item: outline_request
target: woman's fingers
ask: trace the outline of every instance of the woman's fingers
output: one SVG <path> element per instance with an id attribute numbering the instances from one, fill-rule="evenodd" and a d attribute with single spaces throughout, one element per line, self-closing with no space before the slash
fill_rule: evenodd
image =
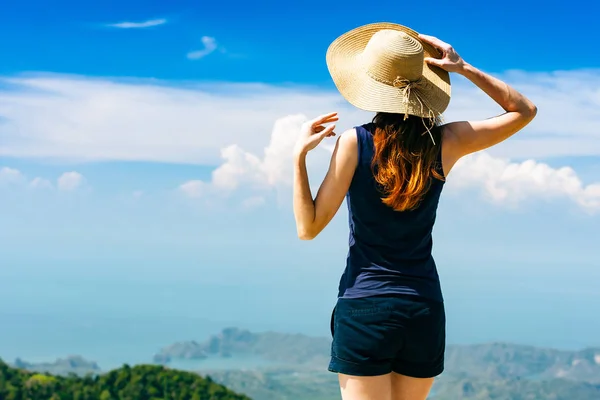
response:
<path id="1" fill-rule="evenodd" d="M 445 52 L 451 48 L 449 44 L 444 42 L 437 38 L 433 36 L 421 34 L 419 34 L 419 38 L 424 41 L 441 50 Z"/>
<path id="2" fill-rule="evenodd" d="M 320 116 L 316 118 L 311 121 L 310 122 L 313 127 L 326 123 L 337 121 L 339 119 L 337 116 L 337 112 L 334 112 L 326 114 Z"/>
<path id="3" fill-rule="evenodd" d="M 332 131 L 334 130 L 336 125 L 334 124 L 332 124 L 323 129 L 320 134 L 322 138 L 329 137 L 329 136 L 333 136 L 336 134 Z"/>
<path id="4" fill-rule="evenodd" d="M 431 65 L 433 65 L 441 68 L 444 64 L 442 60 L 430 57 L 426 57 L 424 61 Z"/>
<path id="5" fill-rule="evenodd" d="M 314 132 L 317 133 L 322 132 L 325 128 L 326 130 L 326 127 L 322 125 L 320 125 L 314 128 Z"/>

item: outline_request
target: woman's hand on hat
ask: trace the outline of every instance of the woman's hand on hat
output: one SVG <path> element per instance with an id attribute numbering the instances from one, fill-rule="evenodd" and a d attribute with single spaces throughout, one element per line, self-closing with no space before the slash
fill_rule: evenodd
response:
<path id="1" fill-rule="evenodd" d="M 465 64 L 461 56 L 456 52 L 452 46 L 435 37 L 427 35 L 419 34 L 419 39 L 431 45 L 441 51 L 443 55 L 441 59 L 430 57 L 426 57 L 425 60 L 428 64 L 439 67 L 449 72 L 461 73 L 463 71 Z"/>
<path id="2" fill-rule="evenodd" d="M 306 122 L 302 125 L 300 135 L 296 143 L 295 150 L 295 155 L 305 154 L 309 151 L 317 147 L 322 140 L 327 137 L 335 136 L 335 123 L 324 127 L 324 125 L 338 120 L 337 112 L 333 112 L 331 113 L 325 114 Z"/>

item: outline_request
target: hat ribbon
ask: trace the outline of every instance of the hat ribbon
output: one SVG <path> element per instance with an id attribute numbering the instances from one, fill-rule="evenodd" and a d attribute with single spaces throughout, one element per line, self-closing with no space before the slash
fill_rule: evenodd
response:
<path id="1" fill-rule="evenodd" d="M 397 76 L 392 83 L 393 86 L 399 89 L 398 93 L 404 103 L 408 103 L 411 93 L 414 93 L 415 97 L 418 101 L 421 107 L 421 114 L 425 106 L 428 110 L 428 117 L 432 122 L 431 128 L 424 123 L 425 127 L 434 145 L 436 144 L 430 129 L 435 125 L 436 114 L 429 105 L 425 97 L 421 96 L 421 90 L 427 86 L 428 81 L 423 77 L 413 81 Z M 405 113 L 404 120 L 408 119 L 408 113 Z"/>

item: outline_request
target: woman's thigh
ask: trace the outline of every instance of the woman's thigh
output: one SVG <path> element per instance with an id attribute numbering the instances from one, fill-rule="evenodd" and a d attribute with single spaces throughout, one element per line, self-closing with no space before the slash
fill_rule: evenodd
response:
<path id="1" fill-rule="evenodd" d="M 342 399 L 345 400 L 393 400 L 392 395 L 392 385 L 391 374 L 376 376 L 354 376 L 342 374 L 338 374 Z"/>
<path id="2" fill-rule="evenodd" d="M 391 383 L 391 400 L 426 400 L 429 393 L 434 382 L 434 378 L 416 378 L 394 373 L 392 373 L 390 381 Z"/>

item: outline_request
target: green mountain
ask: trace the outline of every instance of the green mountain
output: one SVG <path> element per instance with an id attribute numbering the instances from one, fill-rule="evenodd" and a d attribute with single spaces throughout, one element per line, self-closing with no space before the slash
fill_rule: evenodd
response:
<path id="1" fill-rule="evenodd" d="M 233 392 L 209 378 L 203 378 L 193 373 L 168 369 L 162 366 L 144 365 L 130 367 L 126 365 L 120 368 L 101 375 L 81 377 L 73 375 L 67 377 L 36 373 L 14 368 L 0 361 L 0 399 L 7 400 L 159 400 L 251 400 L 247 397 Z"/>

